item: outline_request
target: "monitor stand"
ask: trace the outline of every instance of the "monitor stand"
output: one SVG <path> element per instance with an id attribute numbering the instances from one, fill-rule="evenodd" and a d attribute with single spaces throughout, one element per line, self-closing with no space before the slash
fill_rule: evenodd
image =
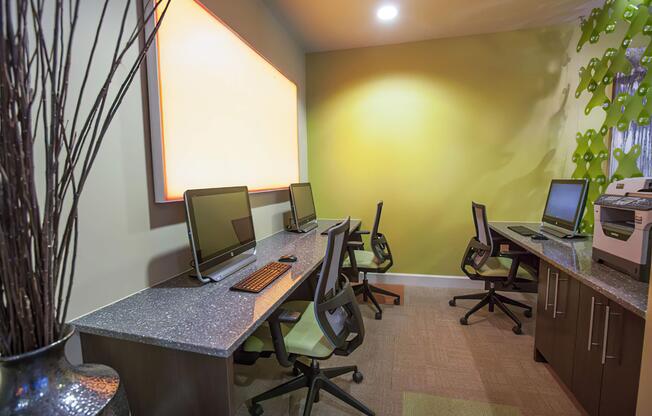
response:
<path id="1" fill-rule="evenodd" d="M 546 224 L 541 224 L 540 231 L 547 233 L 559 238 L 564 239 L 584 238 L 585 236 L 581 234 L 569 232 L 569 231 L 560 229 Z"/>
<path id="2" fill-rule="evenodd" d="M 193 273 L 190 277 L 195 277 L 205 283 L 211 281 L 217 282 L 226 278 L 241 269 L 255 262 L 257 260 L 255 252 L 248 252 L 240 254 L 202 272 L 198 273 Z"/>

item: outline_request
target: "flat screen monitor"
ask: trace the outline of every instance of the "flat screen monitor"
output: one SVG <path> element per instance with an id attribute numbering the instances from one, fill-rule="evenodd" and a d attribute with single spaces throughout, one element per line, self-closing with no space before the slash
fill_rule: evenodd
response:
<path id="1" fill-rule="evenodd" d="M 313 196 L 310 183 L 296 183 L 290 185 L 290 198 L 293 218 L 295 222 L 296 227 L 300 229 L 304 225 L 312 221 L 316 220 L 316 213 Z"/>
<path id="2" fill-rule="evenodd" d="M 576 233 L 579 229 L 580 224 L 585 207 L 588 190 L 589 181 L 583 178 L 578 180 L 552 180 L 542 220 L 545 224 L 549 224 Z"/>
<path id="3" fill-rule="evenodd" d="M 255 247 L 256 243 L 248 191 L 246 186 L 232 187 L 188 190 L 183 194 L 186 207 L 188 229 L 190 241 L 196 267 L 203 269 L 213 267 L 242 253 Z"/>

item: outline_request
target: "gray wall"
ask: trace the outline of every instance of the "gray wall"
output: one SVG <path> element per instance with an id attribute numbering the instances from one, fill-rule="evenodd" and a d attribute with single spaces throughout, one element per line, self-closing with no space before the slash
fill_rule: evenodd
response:
<path id="1" fill-rule="evenodd" d="M 80 237 L 79 260 L 68 318 L 73 319 L 168 278 L 188 268 L 190 257 L 182 207 L 180 203 L 154 204 L 148 129 L 145 77 L 135 81 L 110 129 L 86 188 L 80 208 Z M 304 92 L 305 81 L 304 51 L 261 0 L 205 0 L 204 4 L 229 25 L 298 85 L 300 94 L 299 125 L 301 176 L 307 179 Z M 258 240 L 282 229 L 282 212 L 289 209 L 286 191 L 252 195 L 256 233 Z M 90 49 L 91 36 L 85 35 L 85 31 L 90 31 L 97 20 L 100 1 L 83 2 L 82 18 L 83 24 L 75 45 L 79 65 Z M 108 30 L 118 28 L 122 2 L 112 2 Z M 101 52 L 105 58 L 112 52 L 107 48 Z M 135 22 L 136 10 L 134 6 L 131 18 Z"/>

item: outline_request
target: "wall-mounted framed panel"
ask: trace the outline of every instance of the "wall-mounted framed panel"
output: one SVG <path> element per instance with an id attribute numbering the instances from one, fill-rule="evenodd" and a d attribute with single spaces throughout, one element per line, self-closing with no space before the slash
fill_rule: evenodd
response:
<path id="1" fill-rule="evenodd" d="M 299 180 L 298 121 L 298 95 L 297 86 L 198 0 L 173 0 L 157 33 L 157 40 L 148 53 L 147 68 L 154 182 L 156 202 L 167 202 L 179 200 L 186 189 L 246 185 L 254 192 L 281 189 Z"/>

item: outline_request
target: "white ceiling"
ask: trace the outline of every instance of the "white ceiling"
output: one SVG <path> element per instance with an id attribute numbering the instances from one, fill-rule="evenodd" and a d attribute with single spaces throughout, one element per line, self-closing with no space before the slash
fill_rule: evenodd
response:
<path id="1" fill-rule="evenodd" d="M 265 0 L 268 5 L 288 24 L 293 32 L 304 44 L 307 51 L 322 51 L 398 43 L 430 39 L 499 32 L 549 26 L 565 22 L 577 21 L 578 17 L 587 15 L 593 7 L 600 7 L 604 0 L 382 0 Z M 399 8 L 399 17 L 391 22 L 380 22 L 375 15 L 378 6 L 392 4 Z"/>

